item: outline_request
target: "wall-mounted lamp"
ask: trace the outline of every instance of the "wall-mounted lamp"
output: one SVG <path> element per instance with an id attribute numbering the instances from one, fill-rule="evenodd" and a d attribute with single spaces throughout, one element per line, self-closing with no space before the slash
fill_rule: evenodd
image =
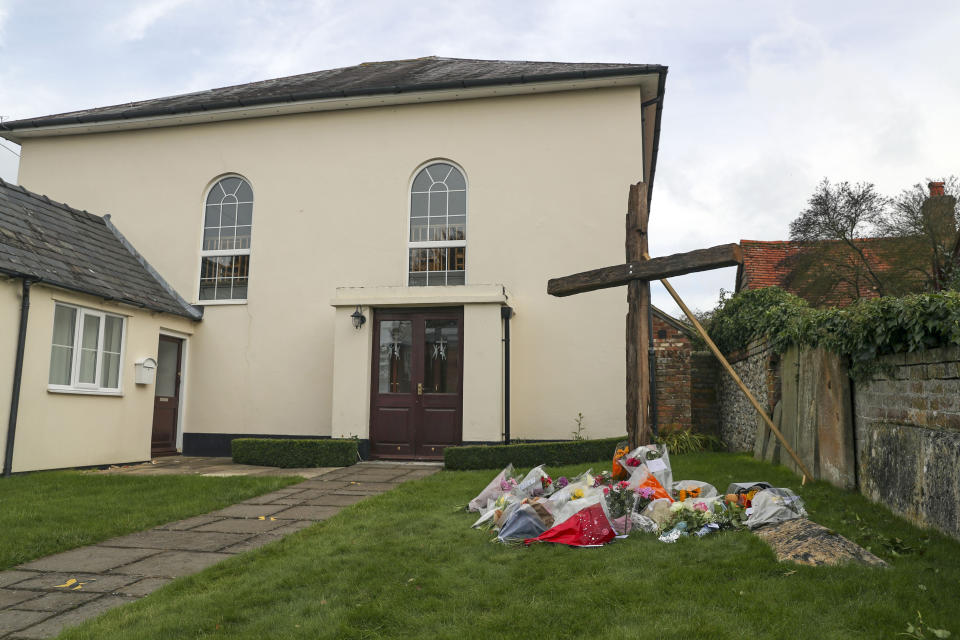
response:
<path id="1" fill-rule="evenodd" d="M 363 314 L 360 306 L 358 305 L 355 310 L 351 315 L 352 322 L 355 329 L 360 330 L 365 323 L 366 322 L 366 318 Z"/>

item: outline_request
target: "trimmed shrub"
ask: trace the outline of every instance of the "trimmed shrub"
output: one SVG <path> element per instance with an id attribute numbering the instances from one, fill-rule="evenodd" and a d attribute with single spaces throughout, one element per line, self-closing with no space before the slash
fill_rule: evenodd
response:
<path id="1" fill-rule="evenodd" d="M 453 470 L 498 469 L 512 463 L 516 467 L 531 467 L 542 464 L 559 465 L 595 462 L 602 459 L 612 459 L 617 444 L 628 438 L 622 437 L 593 440 L 565 441 L 541 443 L 531 443 L 504 445 L 485 445 L 450 447 L 444 450 L 445 468 Z"/>
<path id="2" fill-rule="evenodd" d="M 357 441 L 352 439 L 282 439 L 260 438 L 238 438 L 231 441 L 232 457 L 235 463 L 290 468 L 329 467 L 341 467 L 353 465 L 357 462 Z"/>

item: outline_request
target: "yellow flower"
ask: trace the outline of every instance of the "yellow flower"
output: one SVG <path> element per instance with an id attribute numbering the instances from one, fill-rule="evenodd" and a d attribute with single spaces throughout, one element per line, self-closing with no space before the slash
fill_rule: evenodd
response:
<path id="1" fill-rule="evenodd" d="M 579 499 L 583 497 L 584 493 L 582 488 L 578 488 L 572 492 L 571 496 L 571 500 Z"/>

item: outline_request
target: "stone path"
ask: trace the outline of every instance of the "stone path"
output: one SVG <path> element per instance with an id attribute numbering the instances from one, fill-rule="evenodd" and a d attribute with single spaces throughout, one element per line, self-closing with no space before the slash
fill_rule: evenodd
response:
<path id="1" fill-rule="evenodd" d="M 0 574 L 0 638 L 33 639 L 54 637 L 63 629 L 147 595 L 175 578 L 192 574 L 234 555 L 254 549 L 333 516 L 343 508 L 370 496 L 385 492 L 408 480 L 423 478 L 439 470 L 441 465 L 429 464 L 365 462 L 351 467 L 334 469 L 299 484 L 262 495 L 217 511 L 36 560 Z"/>
<path id="2" fill-rule="evenodd" d="M 148 462 L 128 465 L 112 466 L 95 472 L 101 474 L 145 475 L 198 475 L 216 477 L 243 476 L 299 476 L 309 479 L 334 471 L 337 467 L 301 468 L 278 468 L 234 463 L 230 457 L 213 457 L 181 456 L 173 456 L 156 458 Z"/>

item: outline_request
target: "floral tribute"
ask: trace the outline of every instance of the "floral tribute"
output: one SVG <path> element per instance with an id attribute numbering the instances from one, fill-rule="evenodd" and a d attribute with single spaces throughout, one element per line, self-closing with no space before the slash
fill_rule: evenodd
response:
<path id="1" fill-rule="evenodd" d="M 703 536 L 720 530 L 759 526 L 776 518 L 786 519 L 806 516 L 800 498 L 786 489 L 774 489 L 767 483 L 732 483 L 721 496 L 711 484 L 692 480 L 673 482 L 668 452 L 664 446 L 659 451 L 638 449 L 631 457 L 623 444 L 615 450 L 612 469 L 593 474 L 590 469 L 574 478 L 551 478 L 542 465 L 534 468 L 520 479 L 509 465 L 469 504 L 468 509 L 481 514 L 473 527 L 495 532 L 497 541 L 516 545 L 546 542 L 575 546 L 601 546 L 616 539 L 642 532 L 657 534 L 662 542 L 673 542 L 687 535 Z M 756 496 L 763 491 L 771 507 L 753 507 L 763 501 Z M 661 461 L 653 468 L 648 464 L 652 459 Z M 760 519 L 754 514 L 758 509 L 763 512 Z"/>

